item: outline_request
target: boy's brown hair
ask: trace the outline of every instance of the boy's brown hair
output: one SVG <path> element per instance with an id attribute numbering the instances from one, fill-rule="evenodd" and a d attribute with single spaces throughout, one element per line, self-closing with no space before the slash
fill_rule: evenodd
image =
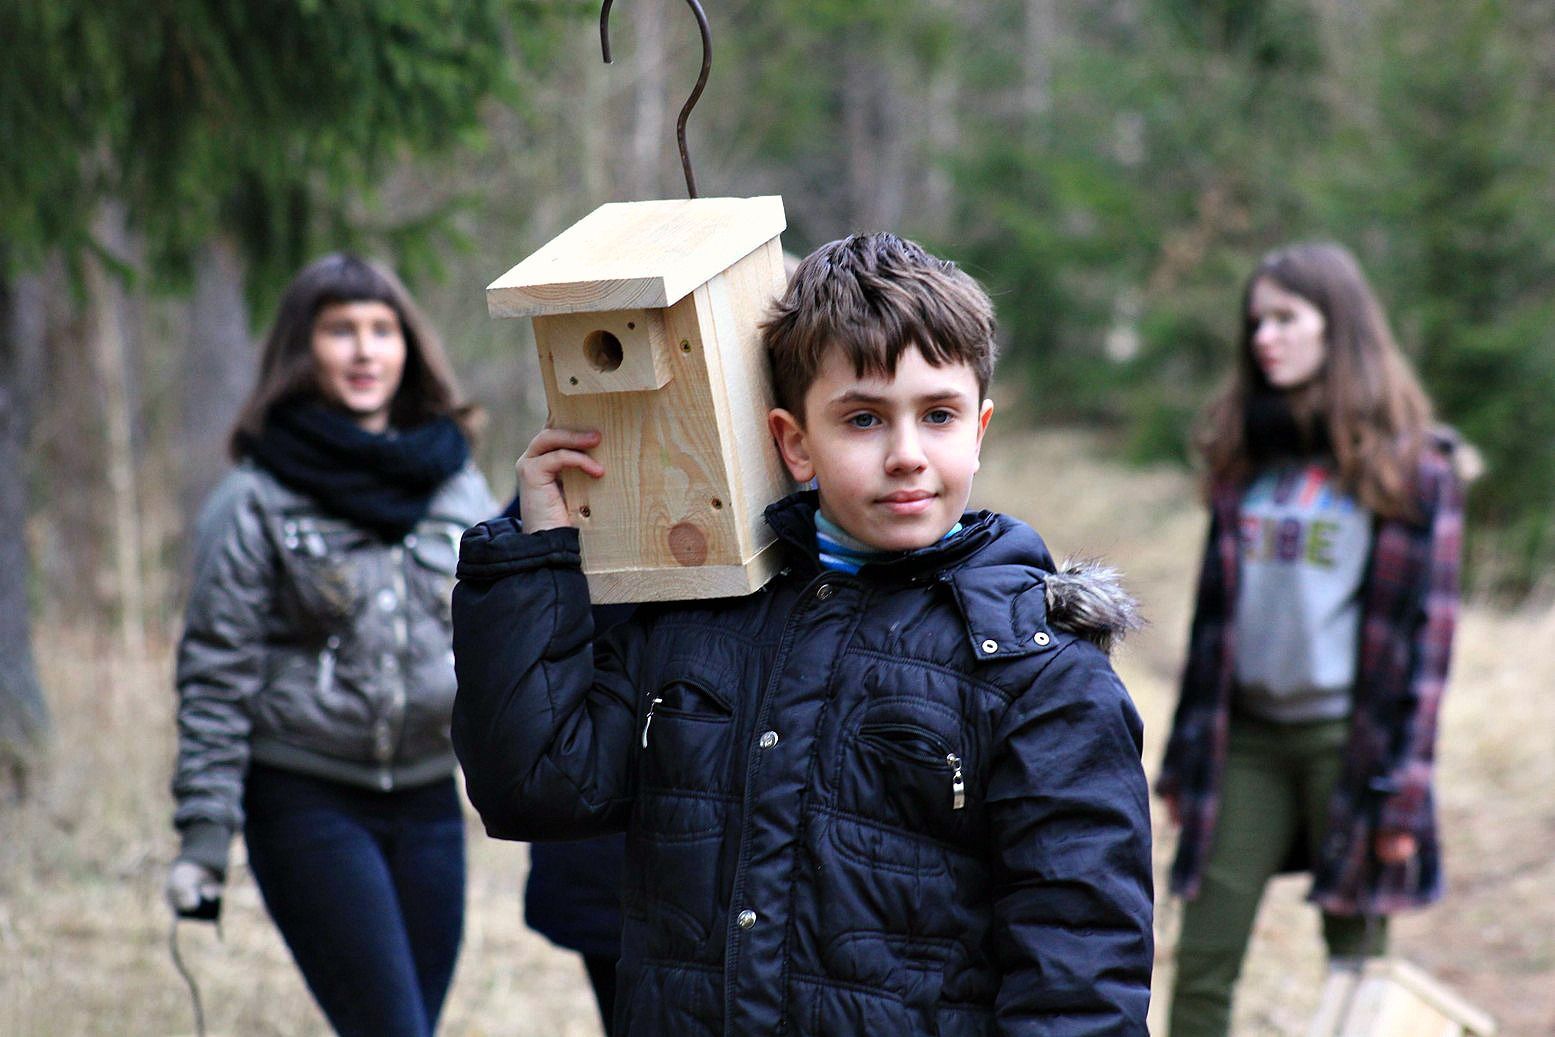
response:
<path id="1" fill-rule="evenodd" d="M 760 327 L 768 355 L 777 405 L 804 421 L 803 400 L 831 348 L 840 348 L 858 376 L 870 373 L 893 377 L 898 358 L 910 346 L 917 346 L 931 366 L 965 363 L 976 373 L 980 397 L 986 397 L 996 357 L 994 305 L 978 282 L 951 262 L 932 256 L 917 244 L 890 233 L 851 236 L 821 246 L 800 262 L 770 317 Z"/>

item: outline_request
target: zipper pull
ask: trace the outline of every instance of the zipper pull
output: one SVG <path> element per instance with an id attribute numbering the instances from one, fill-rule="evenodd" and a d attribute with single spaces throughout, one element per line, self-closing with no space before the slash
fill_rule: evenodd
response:
<path id="1" fill-rule="evenodd" d="M 952 810 L 962 810 L 965 806 L 965 786 L 961 761 L 957 754 L 951 753 L 946 756 L 947 762 L 953 771 L 952 782 Z"/>
<path id="2" fill-rule="evenodd" d="M 662 704 L 662 697 L 655 696 L 651 701 L 647 712 L 643 729 L 641 744 L 642 748 L 646 749 L 648 745 L 648 738 L 649 728 L 654 715 L 654 710 L 658 704 Z"/>

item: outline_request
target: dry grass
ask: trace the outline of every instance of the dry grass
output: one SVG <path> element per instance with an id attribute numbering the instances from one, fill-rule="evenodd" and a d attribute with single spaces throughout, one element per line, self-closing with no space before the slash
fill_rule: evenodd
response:
<path id="1" fill-rule="evenodd" d="M 53 762 L 27 803 L 0 811 L 0 1033 L 12 1037 L 191 1033 L 189 1000 L 167 954 L 168 922 L 159 887 L 173 847 L 167 786 L 172 744 L 167 645 L 146 662 L 129 661 L 86 632 L 49 630 L 37 639 L 58 730 Z M 1399 923 L 1398 949 L 1498 1016 L 1507 1037 L 1555 1034 L 1555 710 L 1555 663 L 1544 648 L 1555 639 L 1555 610 L 1508 614 L 1470 607 L 1463 624 L 1442 742 L 1442 790 L 1451 888 L 1447 904 Z M 1126 471 L 1095 459 L 1088 438 L 1066 433 L 1023 435 L 1001 430 L 992 439 L 979 484 L 979 502 L 1026 517 L 1045 533 L 1056 554 L 1098 554 L 1125 568 L 1153 623 L 1122 650 L 1118 664 L 1148 723 L 1147 765 L 1159 759 L 1188 621 L 1189 596 L 1203 528 L 1187 481 L 1177 473 Z M 598 1034 L 592 1001 L 576 957 L 553 948 L 523 926 L 518 905 L 527 853 L 483 838 L 472 824 L 469 929 L 442 1031 L 450 1037 Z M 326 1032 L 243 867 L 238 866 L 229 890 L 223 942 L 206 927 L 184 925 L 179 939 L 203 989 L 212 1034 L 305 1036 Z M 1314 912 L 1301 903 L 1301 880 L 1277 882 L 1265 904 L 1237 1011 L 1238 1035 L 1301 1035 L 1323 969 Z M 1164 1007 L 1176 911 L 1162 899 L 1156 1017 Z M 1157 858 L 1162 875 L 1173 842 L 1160 817 Z"/>

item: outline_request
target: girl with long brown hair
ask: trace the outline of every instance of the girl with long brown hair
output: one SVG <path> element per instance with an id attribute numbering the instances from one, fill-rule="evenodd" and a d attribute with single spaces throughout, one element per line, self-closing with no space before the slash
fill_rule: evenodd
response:
<path id="1" fill-rule="evenodd" d="M 497 513 L 484 479 L 471 462 L 467 435 L 472 409 L 462 404 L 438 338 L 390 270 L 349 255 L 324 256 L 299 272 L 286 290 L 263 350 L 258 381 L 230 439 L 236 467 L 213 493 L 196 528 L 196 563 L 177 668 L 179 746 L 173 786 L 181 848 L 167 880 L 167 898 L 180 916 L 214 918 L 220 908 L 231 838 L 242 832 L 249 864 L 266 906 L 335 1032 L 366 1037 L 426 1037 L 434 1031 L 461 942 L 465 875 L 464 829 L 448 728 L 454 694 L 450 602 L 459 539 L 465 528 Z"/>
<path id="2" fill-rule="evenodd" d="M 1433 424 L 1431 406 L 1390 333 L 1385 316 L 1353 256 L 1335 243 L 1304 243 L 1272 251 L 1252 271 L 1242 297 L 1243 329 L 1235 371 L 1206 412 L 1194 444 L 1205 463 L 1210 522 L 1180 698 L 1157 789 L 1182 832 L 1170 884 L 1186 901 L 1171 1011 L 1172 1037 L 1227 1034 L 1233 993 L 1263 888 L 1278 871 L 1308 870 L 1331 959 L 1381 953 L 1389 913 L 1434 902 L 1441 894 L 1441 867 L 1431 788 L 1436 723 L 1457 612 L 1462 520 L 1459 446 L 1450 432 Z"/>

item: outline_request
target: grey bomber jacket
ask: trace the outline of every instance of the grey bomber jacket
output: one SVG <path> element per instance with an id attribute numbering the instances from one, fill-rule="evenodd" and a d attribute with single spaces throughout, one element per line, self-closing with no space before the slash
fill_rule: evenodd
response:
<path id="1" fill-rule="evenodd" d="M 209 497 L 196 528 L 195 571 L 177 658 L 178 753 L 172 788 L 177 804 L 174 821 L 183 841 L 180 856 L 224 874 L 230 839 L 243 826 L 242 793 L 250 760 L 365 788 L 390 790 L 442 780 L 456 768 L 448 731 L 455 684 L 451 650 L 450 598 L 461 536 L 466 528 L 499 512 L 484 479 L 472 463 L 450 478 L 435 493 L 427 514 L 400 542 L 389 543 L 320 507 L 250 462 L 237 466 Z"/>

